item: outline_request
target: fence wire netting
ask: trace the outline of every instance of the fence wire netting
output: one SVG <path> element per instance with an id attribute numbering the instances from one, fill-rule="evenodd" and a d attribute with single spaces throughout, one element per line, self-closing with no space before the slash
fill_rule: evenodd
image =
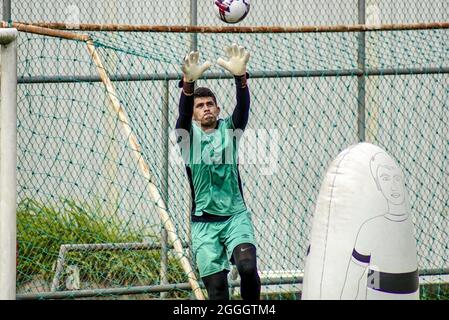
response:
<path id="1" fill-rule="evenodd" d="M 148 181 L 140 171 L 118 117 L 110 108 L 108 93 L 101 81 L 85 43 L 20 32 L 18 40 L 18 235 L 19 251 L 17 281 L 18 294 L 41 294 L 88 289 L 98 290 L 96 298 L 123 298 L 120 294 L 109 294 L 105 289 L 178 284 L 167 293 L 150 292 L 132 298 L 189 298 L 193 294 L 187 287 L 179 286 L 188 280 L 172 249 L 166 248 L 163 229 Z M 292 299 L 300 289 L 315 203 L 323 177 L 329 164 L 341 150 L 359 141 L 359 33 L 339 32 L 335 33 L 253 34 L 197 34 L 197 47 L 203 59 L 213 61 L 224 55 L 223 47 L 233 42 L 244 45 L 251 53 L 249 68 L 252 105 L 242 156 L 256 154 L 240 165 L 245 199 L 253 217 L 258 245 L 259 268 L 263 279 L 271 282 L 262 289 L 265 298 Z M 422 278 L 421 298 L 448 298 L 446 271 L 449 267 L 448 232 L 449 228 L 447 183 L 449 144 L 449 124 L 448 29 L 404 31 L 374 31 L 365 33 L 365 138 L 389 152 L 404 170 L 415 226 L 420 270 L 434 270 L 433 276 Z M 177 115 L 181 60 L 192 46 L 192 36 L 186 33 L 145 33 L 89 32 L 140 146 L 142 156 L 148 165 L 191 263 L 195 263 L 190 254 L 190 190 L 173 131 Z M 191 23 L 191 14 L 195 11 L 198 25 L 224 25 L 212 12 L 212 1 L 198 0 L 194 11 L 189 1 L 108 1 L 80 2 L 47 0 L 39 2 L 12 2 L 12 20 L 29 22 L 112 23 L 163 25 L 186 25 Z M 354 24 L 360 22 L 358 1 L 259 1 L 251 1 L 251 13 L 240 25 L 323 25 Z M 405 23 L 449 21 L 448 1 L 367 1 L 364 21 L 378 23 Z M 216 94 L 224 117 L 230 115 L 235 102 L 233 80 L 215 65 L 210 71 L 219 76 L 199 79 L 198 84 L 210 87 Z M 103 251 L 88 246 L 68 249 L 61 258 L 61 245 L 112 244 Z M 58 272 L 58 264 L 63 264 L 62 272 Z M 232 292 L 237 299 L 239 290 Z M 129 245 L 118 248 L 117 243 Z"/>

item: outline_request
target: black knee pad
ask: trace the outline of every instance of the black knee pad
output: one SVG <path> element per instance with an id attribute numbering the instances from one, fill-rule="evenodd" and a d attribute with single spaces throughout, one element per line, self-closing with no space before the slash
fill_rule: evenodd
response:
<path id="1" fill-rule="evenodd" d="M 256 249 L 254 245 L 250 244 L 241 244 L 234 249 L 233 254 L 233 260 L 241 277 L 250 276 L 257 272 L 256 253 Z"/>
<path id="2" fill-rule="evenodd" d="M 255 259 L 240 259 L 236 264 L 237 269 L 239 273 L 242 278 L 244 277 L 251 276 L 255 273 L 257 273 L 257 268 Z"/>

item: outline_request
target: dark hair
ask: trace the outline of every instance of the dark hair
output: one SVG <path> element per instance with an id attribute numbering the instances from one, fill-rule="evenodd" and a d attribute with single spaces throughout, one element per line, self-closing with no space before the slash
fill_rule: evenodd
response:
<path id="1" fill-rule="evenodd" d="M 217 104 L 217 102 L 216 98 L 214 94 L 209 88 L 203 87 L 197 87 L 199 88 L 195 89 L 193 96 L 195 100 L 195 98 L 208 97 L 212 97 L 213 101 L 214 99 L 215 104 Z"/>

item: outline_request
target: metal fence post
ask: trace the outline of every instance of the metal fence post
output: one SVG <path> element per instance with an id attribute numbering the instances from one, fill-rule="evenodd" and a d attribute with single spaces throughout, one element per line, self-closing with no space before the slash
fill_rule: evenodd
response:
<path id="1" fill-rule="evenodd" d="M 375 143 L 377 139 L 377 132 L 379 128 L 379 114 L 380 108 L 379 103 L 379 99 L 376 95 L 378 92 L 378 86 L 382 83 L 379 76 L 373 76 L 369 77 L 369 70 L 375 69 L 376 70 L 380 70 L 380 61 L 379 57 L 376 53 L 377 47 L 381 41 L 382 37 L 384 33 L 380 32 L 373 32 L 368 34 L 368 38 L 365 38 L 365 56 L 369 58 L 369 68 L 366 68 L 366 73 L 365 73 L 369 80 L 366 84 L 365 97 L 366 103 L 369 103 L 368 110 L 366 111 L 368 116 L 365 123 L 365 141 Z M 366 24 L 371 25 L 381 25 L 381 16 L 379 0 L 366 0 L 365 19 Z"/>
<path id="2" fill-rule="evenodd" d="M 163 81 L 163 95 L 162 118 L 163 146 L 163 153 L 165 158 L 163 172 L 163 184 L 162 193 L 166 204 L 169 211 L 170 211 L 169 202 L 168 195 L 169 197 L 168 187 L 169 189 L 169 124 L 168 120 L 169 116 L 169 81 Z M 160 280 L 162 286 L 168 284 L 168 238 L 167 231 L 162 226 L 161 241 L 161 261 Z M 162 299 L 167 297 L 167 292 L 160 292 L 160 298 Z"/>
<path id="3" fill-rule="evenodd" d="M 0 124 L 0 186 L 1 190 L 0 195 L 0 300 L 16 300 L 16 263 L 17 255 L 16 246 L 17 242 L 16 233 L 16 220 L 17 184 L 16 180 L 17 176 L 17 64 L 17 47 L 16 40 L 18 33 L 16 29 L 5 28 L 0 30 L 1 57 L 1 89 Z"/>
<path id="4" fill-rule="evenodd" d="M 358 94 L 357 98 L 358 104 L 357 118 L 358 136 L 359 142 L 365 141 L 365 117 L 366 105 L 365 107 L 366 99 L 366 77 L 365 73 L 366 69 L 365 58 L 365 45 L 366 47 L 365 38 L 365 32 L 359 32 L 357 36 L 358 36 L 358 47 L 357 64 L 358 68 L 363 73 L 357 76 L 358 84 Z M 358 0 L 358 24 L 365 24 L 365 0 Z"/>
<path id="5" fill-rule="evenodd" d="M 7 22 L 11 20 L 11 0 L 3 0 L 3 6 L 2 10 L 3 10 L 2 16 L 2 20 Z"/>
<path id="6" fill-rule="evenodd" d="M 190 0 L 190 25 L 195 26 L 198 24 L 197 0 Z M 196 33 L 192 33 L 191 36 L 190 50 L 195 51 L 198 49 L 198 34 Z"/>

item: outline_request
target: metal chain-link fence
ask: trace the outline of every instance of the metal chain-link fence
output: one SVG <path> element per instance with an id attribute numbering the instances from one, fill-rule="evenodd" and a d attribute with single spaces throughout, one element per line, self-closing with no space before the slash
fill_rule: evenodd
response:
<path id="1" fill-rule="evenodd" d="M 33 1 L 23 1 L 11 0 L 11 17 L 13 21 L 34 22 L 61 22 L 140 24 L 151 25 L 188 25 L 195 15 L 198 25 L 223 25 L 216 15 L 213 6 L 213 0 L 179 0 L 149 1 L 131 0 L 127 1 L 109 0 L 91 1 L 55 0 Z M 416 0 L 402 0 L 398 1 L 380 0 L 340 0 L 336 1 L 316 0 L 284 0 L 280 1 L 260 0 L 250 0 L 250 15 L 238 25 L 283 25 L 287 26 L 302 25 L 327 25 L 350 24 L 359 23 L 359 3 L 364 3 L 368 20 L 372 14 L 379 23 L 410 23 L 448 21 L 449 17 L 449 3 L 445 0 L 436 0 L 427 2 Z"/>
<path id="2" fill-rule="evenodd" d="M 18 237 L 19 241 L 18 294 L 39 296 L 60 291 L 80 292 L 95 288 L 97 297 L 113 298 L 136 286 L 147 286 L 144 292 L 153 297 L 153 286 L 166 284 L 172 298 L 187 298 L 191 293 L 186 284 L 187 277 L 164 240 L 161 223 L 147 181 L 139 170 L 119 120 L 109 108 L 108 96 L 84 43 L 22 33 L 19 37 L 18 176 Z M 359 140 L 360 76 L 358 69 L 359 38 L 357 33 L 291 34 L 198 34 L 197 45 L 203 59 L 214 60 L 223 54 L 223 47 L 232 42 L 243 43 L 251 53 L 249 68 L 252 108 L 243 157 L 256 154 L 258 158 L 240 165 L 245 199 L 252 213 L 258 244 L 259 263 L 266 297 L 291 298 L 291 293 L 299 291 L 315 203 L 323 176 L 331 160 L 343 149 Z M 448 231 L 447 165 L 448 143 L 448 29 L 365 33 L 366 140 L 384 148 L 395 157 L 405 171 L 417 233 L 420 270 L 442 270 L 449 268 Z M 180 61 L 191 46 L 191 35 L 183 33 L 111 33 L 91 32 L 92 37 L 139 143 L 142 155 L 149 167 L 185 247 L 189 247 L 190 192 L 183 165 L 172 160 L 178 153 L 172 133 L 176 119 L 179 95 Z M 199 25 L 223 25 L 213 13 L 213 1 L 199 0 L 193 3 L 186 1 L 140 1 L 52 2 L 12 2 L 12 20 L 28 22 L 111 23 L 189 25 L 193 13 Z M 240 25 L 305 25 L 354 24 L 360 21 L 358 1 L 253 1 L 250 14 Z M 367 1 L 364 19 L 368 23 L 391 23 L 448 21 L 448 1 Z M 234 103 L 233 81 L 221 70 L 213 66 L 210 71 L 220 76 L 200 80 L 197 84 L 211 87 L 223 107 L 222 116 L 229 116 Z M 61 246 L 92 244 L 112 244 L 101 252 L 92 247 L 69 247 L 61 257 Z M 444 271 L 436 272 L 436 283 L 444 282 Z M 442 285 L 438 286 L 436 298 L 446 298 Z M 427 288 L 422 296 L 435 298 Z M 120 249 L 113 246 L 117 243 L 129 244 Z M 113 295 L 103 289 L 118 288 Z M 65 267 L 58 274 L 58 265 Z"/>

